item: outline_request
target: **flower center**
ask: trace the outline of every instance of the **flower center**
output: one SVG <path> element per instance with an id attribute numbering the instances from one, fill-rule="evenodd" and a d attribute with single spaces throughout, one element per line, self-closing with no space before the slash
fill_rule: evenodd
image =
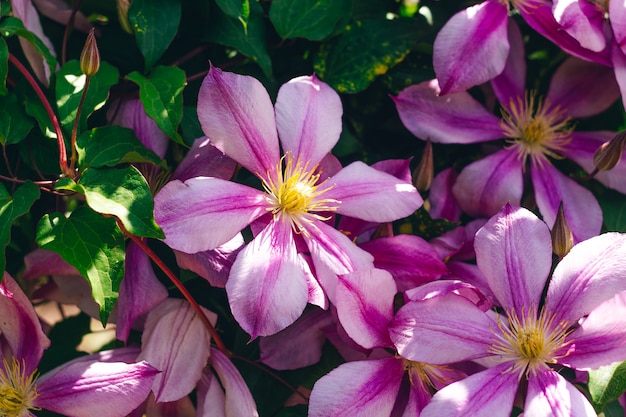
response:
<path id="1" fill-rule="evenodd" d="M 14 357 L 10 364 L 3 358 L 4 369 L 0 369 L 0 416 L 5 417 L 19 417 L 23 415 L 30 409 L 38 409 L 32 405 L 37 396 L 35 381 L 37 377 L 36 371 L 27 376 L 24 362 L 20 363 Z"/>
<path id="2" fill-rule="evenodd" d="M 527 312 L 523 312 L 521 318 L 512 312 L 508 314 L 508 327 L 499 321 L 497 330 L 491 329 L 495 336 L 494 344 L 489 348 L 489 352 L 499 357 L 502 362 L 514 362 L 510 371 L 522 373 L 535 373 L 548 364 L 556 363 L 556 360 L 564 356 L 561 352 L 565 346 L 572 342 L 564 340 L 569 334 L 567 322 L 554 323 L 554 315 L 544 308 L 537 318 L 534 308 L 530 308 Z"/>
<path id="3" fill-rule="evenodd" d="M 569 118 L 565 117 L 564 110 L 558 107 L 553 107 L 539 99 L 536 99 L 534 93 L 529 93 L 523 98 L 511 99 L 508 110 L 502 109 L 502 115 L 501 126 L 506 137 L 510 138 L 511 147 L 517 150 L 519 158 L 525 161 L 530 156 L 532 163 L 540 167 L 547 162 L 547 156 L 557 159 L 563 158 L 557 152 L 562 152 L 571 139 L 571 134 L 573 127 L 569 126 Z"/>
<path id="4" fill-rule="evenodd" d="M 269 171 L 263 181 L 263 186 L 267 193 L 266 200 L 270 206 L 268 210 L 272 212 L 275 219 L 289 220 L 296 232 L 307 234 L 303 221 L 310 224 L 317 220 L 326 221 L 330 218 L 315 213 L 317 212 L 337 211 L 340 202 L 333 199 L 324 199 L 320 197 L 334 185 L 326 186 L 326 179 L 320 183 L 320 174 L 316 166 L 309 168 L 309 162 L 302 163 L 298 158 L 295 162 L 290 153 L 286 153 L 276 167 L 277 179 L 273 181 Z M 285 160 L 285 168 L 281 167 Z"/>
<path id="5" fill-rule="evenodd" d="M 444 366 L 435 365 L 413 361 L 397 356 L 396 357 L 401 358 L 405 370 L 408 374 L 410 383 L 413 387 L 418 386 L 423 392 L 432 394 L 431 390 L 435 390 L 439 389 L 443 386 L 448 384 L 452 381 L 445 373 L 450 370 Z"/>

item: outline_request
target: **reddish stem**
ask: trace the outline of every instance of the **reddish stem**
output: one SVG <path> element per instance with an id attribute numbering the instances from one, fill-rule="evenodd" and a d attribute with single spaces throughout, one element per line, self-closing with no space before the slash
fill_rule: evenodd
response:
<path id="1" fill-rule="evenodd" d="M 77 134 L 81 113 L 82 108 L 86 97 L 87 91 L 89 87 L 91 76 L 87 75 L 85 83 L 77 110 L 73 127 L 72 131 L 71 142 L 71 147 L 70 170 L 74 172 L 77 156 L 76 146 Z"/>

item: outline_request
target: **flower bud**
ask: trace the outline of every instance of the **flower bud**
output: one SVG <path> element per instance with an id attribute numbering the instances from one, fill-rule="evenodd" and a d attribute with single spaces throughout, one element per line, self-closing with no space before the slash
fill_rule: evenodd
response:
<path id="1" fill-rule="evenodd" d="M 593 159 L 593 161 L 598 170 L 605 171 L 613 169 L 621 159 L 626 141 L 626 131 L 622 131 L 608 141 L 601 145 L 595 153 Z"/>
<path id="2" fill-rule="evenodd" d="M 83 73 L 88 76 L 92 76 L 97 73 L 100 65 L 100 58 L 98 49 L 94 33 L 94 28 L 92 28 L 88 36 L 81 54 L 80 59 L 80 68 Z"/>
<path id="3" fill-rule="evenodd" d="M 117 6 L 117 10 L 118 18 L 120 25 L 124 31 L 132 35 L 134 32 L 128 18 L 128 11 L 130 7 L 130 0 L 117 0 L 116 2 Z"/>
<path id="4" fill-rule="evenodd" d="M 418 166 L 413 173 L 414 183 L 415 187 L 420 191 L 427 191 L 431 186 L 434 176 L 434 166 L 432 145 L 429 139 L 425 147 L 420 161 Z"/>
<path id="5" fill-rule="evenodd" d="M 573 246 L 573 235 L 571 230 L 567 223 L 564 212 L 563 203 L 561 200 L 554 225 L 551 231 L 551 235 L 553 251 L 559 258 L 563 258 L 571 249 Z"/>

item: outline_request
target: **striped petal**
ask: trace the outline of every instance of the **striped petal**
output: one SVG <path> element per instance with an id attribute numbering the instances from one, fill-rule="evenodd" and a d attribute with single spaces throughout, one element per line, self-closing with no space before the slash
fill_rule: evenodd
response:
<path id="1" fill-rule="evenodd" d="M 556 372 L 549 370 L 543 372 L 531 373 L 528 379 L 528 389 L 524 411 L 524 415 L 531 416 L 559 416 L 582 417 L 594 417 L 597 415 L 592 406 L 582 392 Z"/>

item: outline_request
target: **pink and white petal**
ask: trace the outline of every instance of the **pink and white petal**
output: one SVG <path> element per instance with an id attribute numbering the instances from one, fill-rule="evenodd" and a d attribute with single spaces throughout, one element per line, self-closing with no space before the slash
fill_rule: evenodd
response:
<path id="1" fill-rule="evenodd" d="M 180 268 L 191 270 L 206 280 L 213 286 L 220 288 L 224 288 L 228 279 L 232 265 L 245 243 L 240 232 L 233 239 L 214 249 L 209 250 L 192 254 L 188 254 L 180 251 L 174 251 L 177 263 Z"/>
<path id="2" fill-rule="evenodd" d="M 324 199 L 335 199 L 341 203 L 337 210 L 339 214 L 374 222 L 387 222 L 396 220 L 410 215 L 423 204 L 423 200 L 414 186 L 391 175 L 375 169 L 357 160 L 329 179 L 329 184 L 334 184 L 333 188 L 323 194 Z"/>
<path id="3" fill-rule="evenodd" d="M 338 94 L 329 86 L 314 75 L 297 77 L 282 85 L 277 95 L 275 107 L 277 127 L 284 154 L 288 152 L 304 161 L 309 161 L 311 167 L 318 164 L 332 149 L 339 139 L 342 127 L 342 104 Z"/>
<path id="4" fill-rule="evenodd" d="M 492 306 L 496 298 L 489 286 L 489 284 L 485 276 L 475 264 L 469 264 L 464 262 L 450 261 L 447 263 L 450 273 L 445 279 L 452 280 L 459 280 L 468 284 L 478 289 L 486 298 L 486 305 Z"/>
<path id="5" fill-rule="evenodd" d="M 556 372 L 550 369 L 544 371 L 530 374 L 528 380 L 528 389 L 524 411 L 524 416 L 560 416 L 583 417 L 594 417 L 597 415 L 592 406 L 582 392 Z"/>
<path id="6" fill-rule="evenodd" d="M 554 224 L 560 203 L 562 202 L 567 223 L 572 232 L 575 243 L 579 242 L 599 234 L 602 226 L 602 210 L 594 195 L 589 190 L 563 174 L 550 164 L 546 164 L 542 167 L 531 166 L 531 175 L 537 206 L 546 224 L 551 228 Z"/>
<path id="7" fill-rule="evenodd" d="M 406 359 L 433 364 L 441 365 L 489 356 L 488 350 L 493 342 L 493 334 L 489 328 L 498 325 L 493 320 L 471 301 L 464 297 L 451 293 L 441 296 L 419 301 L 410 302 L 401 307 L 389 327 L 389 334 L 400 355 Z"/>
<path id="8" fill-rule="evenodd" d="M 438 143 L 462 143 L 467 144 L 494 140 L 502 137 L 502 129 L 500 125 L 500 118 L 495 116 L 469 94 L 465 92 L 452 93 L 442 96 L 437 79 L 435 79 L 410 86 L 401 91 L 398 96 L 392 97 L 401 120 L 405 127 L 418 138 Z"/>
<path id="9" fill-rule="evenodd" d="M 515 396 L 519 383 L 519 375 L 509 371 L 510 363 L 503 363 L 491 368 L 479 372 L 445 387 L 435 394 L 430 402 L 422 411 L 421 417 L 437 417 L 441 416 L 452 417 L 463 417 L 467 416 L 478 417 L 508 417 L 511 413 Z"/>
<path id="10" fill-rule="evenodd" d="M 626 256 L 626 236 L 619 233 L 605 233 L 582 242 L 574 246 L 555 268 L 547 293 L 545 304 L 556 314 L 555 322 L 565 321 L 569 323 L 575 323 L 593 310 L 601 303 L 613 297 L 616 293 L 626 291 L 626 264 L 624 260 Z"/>
<path id="11" fill-rule="evenodd" d="M 487 0 L 459 12 L 452 16 L 439 32 L 434 42 L 433 59 L 434 70 L 440 82 L 442 95 L 463 91 L 488 81 L 502 72 L 510 49 L 507 34 L 508 9 L 507 5 L 498 1 Z"/>
<path id="12" fill-rule="evenodd" d="M 226 417 L 225 393 L 218 379 L 208 367 L 203 372 L 198 384 L 197 393 L 197 409 L 196 417 Z"/>
<path id="13" fill-rule="evenodd" d="M 309 404 L 309 417 L 378 417 L 391 415 L 404 373 L 403 362 L 395 357 L 375 360 L 360 361 L 345 363 L 318 380 L 315 384 L 312 391 Z"/>
<path id="14" fill-rule="evenodd" d="M 585 61 L 572 57 L 565 61 L 556 71 L 551 80 L 550 87 L 546 97 L 546 104 L 563 110 L 568 117 L 579 118 L 589 117 L 600 113 L 609 108 L 620 96 L 619 87 L 615 79 L 614 72 L 612 68 L 592 62 Z M 580 85 L 584 85 L 589 88 L 575 88 Z"/>
<path id="15" fill-rule="evenodd" d="M 565 357 L 561 358 L 559 362 L 578 370 L 591 370 L 617 362 L 626 360 L 626 292 L 620 292 L 614 297 L 604 302 L 594 309 L 578 328 L 572 332 L 568 339 L 574 340 L 574 345 Z"/>
<path id="16" fill-rule="evenodd" d="M 491 84 L 495 94 L 502 106 L 510 111 L 510 102 L 518 97 L 522 98 L 525 96 L 526 74 L 526 67 L 525 50 L 522 35 L 520 29 L 513 19 L 509 19 L 508 24 L 508 37 L 510 49 L 504 69 L 500 74 L 491 80 Z"/>
<path id="17" fill-rule="evenodd" d="M 191 148 L 176 169 L 172 175 L 171 180 L 176 180 L 185 181 L 191 178 L 201 176 L 214 177 L 229 180 L 234 173 L 236 166 L 236 162 L 214 146 L 206 136 L 195 140 Z"/>
<path id="18" fill-rule="evenodd" d="M 334 325 L 331 313 L 315 308 L 304 312 L 300 318 L 287 328 L 275 334 L 260 339 L 260 361 L 274 369 L 281 370 L 296 369 L 315 364 L 319 361 L 322 355 L 322 347 L 326 339 L 323 329 Z"/>
<path id="19" fill-rule="evenodd" d="M 143 250 L 138 247 L 133 241 L 127 245 L 124 266 L 124 278 L 121 283 L 117 305 L 116 337 L 126 343 L 133 324 L 137 318 L 147 313 L 168 297 L 168 291 L 160 282 L 153 270 L 150 259 Z"/>
<path id="20" fill-rule="evenodd" d="M 626 54 L 626 5 L 622 2 L 617 1 L 613 1 L 608 3 L 608 9 L 610 20 L 611 26 L 615 40 L 617 44 L 621 49 L 624 54 Z"/>
<path id="21" fill-rule="evenodd" d="M 389 174 L 405 182 L 412 183 L 412 176 L 410 168 L 411 159 L 389 159 L 378 161 L 370 166 L 375 169 Z"/>
<path id="22" fill-rule="evenodd" d="M 264 229 L 240 252 L 231 269 L 231 273 L 225 287 L 232 312 L 239 325 L 254 338 L 274 334 L 282 330 L 297 320 L 305 309 L 308 297 L 308 285 L 297 252 L 291 225 L 288 221 L 277 220 L 272 222 Z"/>
<path id="23" fill-rule="evenodd" d="M 23 361 L 25 374 L 30 375 L 37 367 L 45 349 L 50 345 L 50 341 L 44 333 L 37 315 L 31 302 L 14 279 L 5 271 L 0 286 L 0 334 L 0 356 L 7 357 L 9 361 L 12 354 L 19 362 Z"/>
<path id="24" fill-rule="evenodd" d="M 155 378 L 159 371 L 146 362 L 131 363 L 108 361 L 101 361 L 100 355 L 96 354 L 74 360 L 58 367 L 39 378 L 37 385 L 38 396 L 32 405 L 64 415 L 79 417 L 90 417 L 95 415 L 103 417 L 117 417 L 128 414 L 136 408 L 147 398 Z"/>
<path id="25" fill-rule="evenodd" d="M 472 285 L 462 281 L 456 280 L 449 280 L 447 279 L 425 284 L 419 287 L 414 288 L 405 292 L 405 302 L 416 301 L 420 301 L 432 298 L 444 296 L 452 293 L 462 297 L 473 303 L 483 311 L 487 311 L 491 308 L 493 303 L 477 288 Z"/>
<path id="26" fill-rule="evenodd" d="M 428 198 L 430 205 L 429 213 L 432 218 L 443 218 L 452 222 L 459 221 L 462 212 L 460 207 L 453 195 L 452 190 L 458 176 L 454 168 L 447 168 L 436 175 L 432 183 Z"/>
<path id="27" fill-rule="evenodd" d="M 394 297 L 396 293 L 396 285 L 390 273 L 380 269 L 371 269 L 363 271 L 357 271 L 338 277 L 335 305 L 339 321 L 349 337 L 364 348 L 369 349 L 379 347 L 383 348 L 392 346 L 387 329 L 394 313 Z"/>
<path id="28" fill-rule="evenodd" d="M 63 25 L 68 25 L 71 19 L 73 19 L 73 27 L 87 34 L 93 26 L 86 16 L 80 11 L 74 12 L 68 4 L 61 0 L 32 0 L 41 14 Z"/>
<path id="29" fill-rule="evenodd" d="M 237 369 L 228 358 L 222 352 L 217 349 L 212 349 L 210 361 L 212 367 L 218 376 L 225 393 L 225 417 L 238 417 L 242 416 L 251 417 L 258 417 L 258 414 L 255 402 L 248 387 Z"/>
<path id="30" fill-rule="evenodd" d="M 495 214 L 507 203 L 519 206 L 523 192 L 523 161 L 519 159 L 516 151 L 512 149 L 503 149 L 465 167 L 458 177 L 453 189 L 453 193 L 463 211 L 473 217 L 489 217 Z"/>
<path id="31" fill-rule="evenodd" d="M 172 181 L 166 184 L 155 197 L 155 207 L 154 214 L 156 222 L 160 225 L 166 236 L 164 242 L 173 249 L 189 253 L 194 253 L 213 249 L 229 241 L 251 222 L 266 213 L 267 203 L 265 193 L 247 186 L 216 178 L 198 177 L 187 180 L 185 183 L 178 181 Z"/>
<path id="32" fill-rule="evenodd" d="M 301 253 L 301 252 L 297 244 L 298 251 L 298 257 L 307 282 L 308 290 L 308 303 L 319 307 L 324 310 L 328 309 L 329 305 L 329 302 L 323 288 L 313 272 L 313 261 L 308 253 Z M 304 250 L 308 252 L 308 248 Z"/>
<path id="33" fill-rule="evenodd" d="M 498 214 L 490 219 L 476 234 L 475 245 L 477 266 L 485 276 L 500 305 L 507 311 L 514 310 L 520 317 L 524 314 L 529 314 L 529 308 L 538 309 L 543 290 L 552 264 L 552 248 L 550 231 L 543 222 L 527 209 L 512 207 L 507 203 Z"/>
<path id="34" fill-rule="evenodd" d="M 409 390 L 409 398 L 406 406 L 402 415 L 402 417 L 420 417 L 422 409 L 431 401 L 431 395 L 429 392 L 425 392 L 422 387 L 418 384 L 414 385 L 410 385 Z"/>
<path id="35" fill-rule="evenodd" d="M 69 264 L 57 253 L 47 250 L 38 248 L 24 256 L 25 269 L 22 276 L 23 279 L 30 279 L 53 275 L 80 276 L 80 274 L 76 269 L 76 268 Z"/>
<path id="36" fill-rule="evenodd" d="M 626 107 L 626 51 L 624 51 L 625 46 L 623 44 L 621 49 L 615 44 L 611 44 L 611 62 L 614 70 L 615 78 L 619 86 L 622 96 L 622 103 L 625 109 Z"/>
<path id="37" fill-rule="evenodd" d="M 279 147 L 273 105 L 265 88 L 258 80 L 252 77 L 222 71 L 212 66 L 203 81 L 198 94 L 198 117 L 203 131 L 215 146 L 227 155 L 255 174 L 263 176 L 269 171 L 273 171 L 280 158 Z"/>
<path id="38" fill-rule="evenodd" d="M 157 402 L 177 400 L 187 395 L 193 390 L 199 379 L 208 359 L 210 350 L 210 335 L 197 315 L 186 300 L 180 299 L 166 299 L 148 315 L 142 337 L 142 351 L 137 360 L 144 360 L 163 372 L 154 379 L 153 390 Z M 213 313 L 203 308 L 205 315 L 214 325 L 218 317 Z"/>
<path id="39" fill-rule="evenodd" d="M 592 24 L 582 8 L 582 2 L 575 0 L 554 0 L 553 13 L 556 21 L 561 25 L 562 29 L 579 42 L 582 47 L 595 52 L 601 52 L 606 46 L 606 39 L 601 26 Z"/>

